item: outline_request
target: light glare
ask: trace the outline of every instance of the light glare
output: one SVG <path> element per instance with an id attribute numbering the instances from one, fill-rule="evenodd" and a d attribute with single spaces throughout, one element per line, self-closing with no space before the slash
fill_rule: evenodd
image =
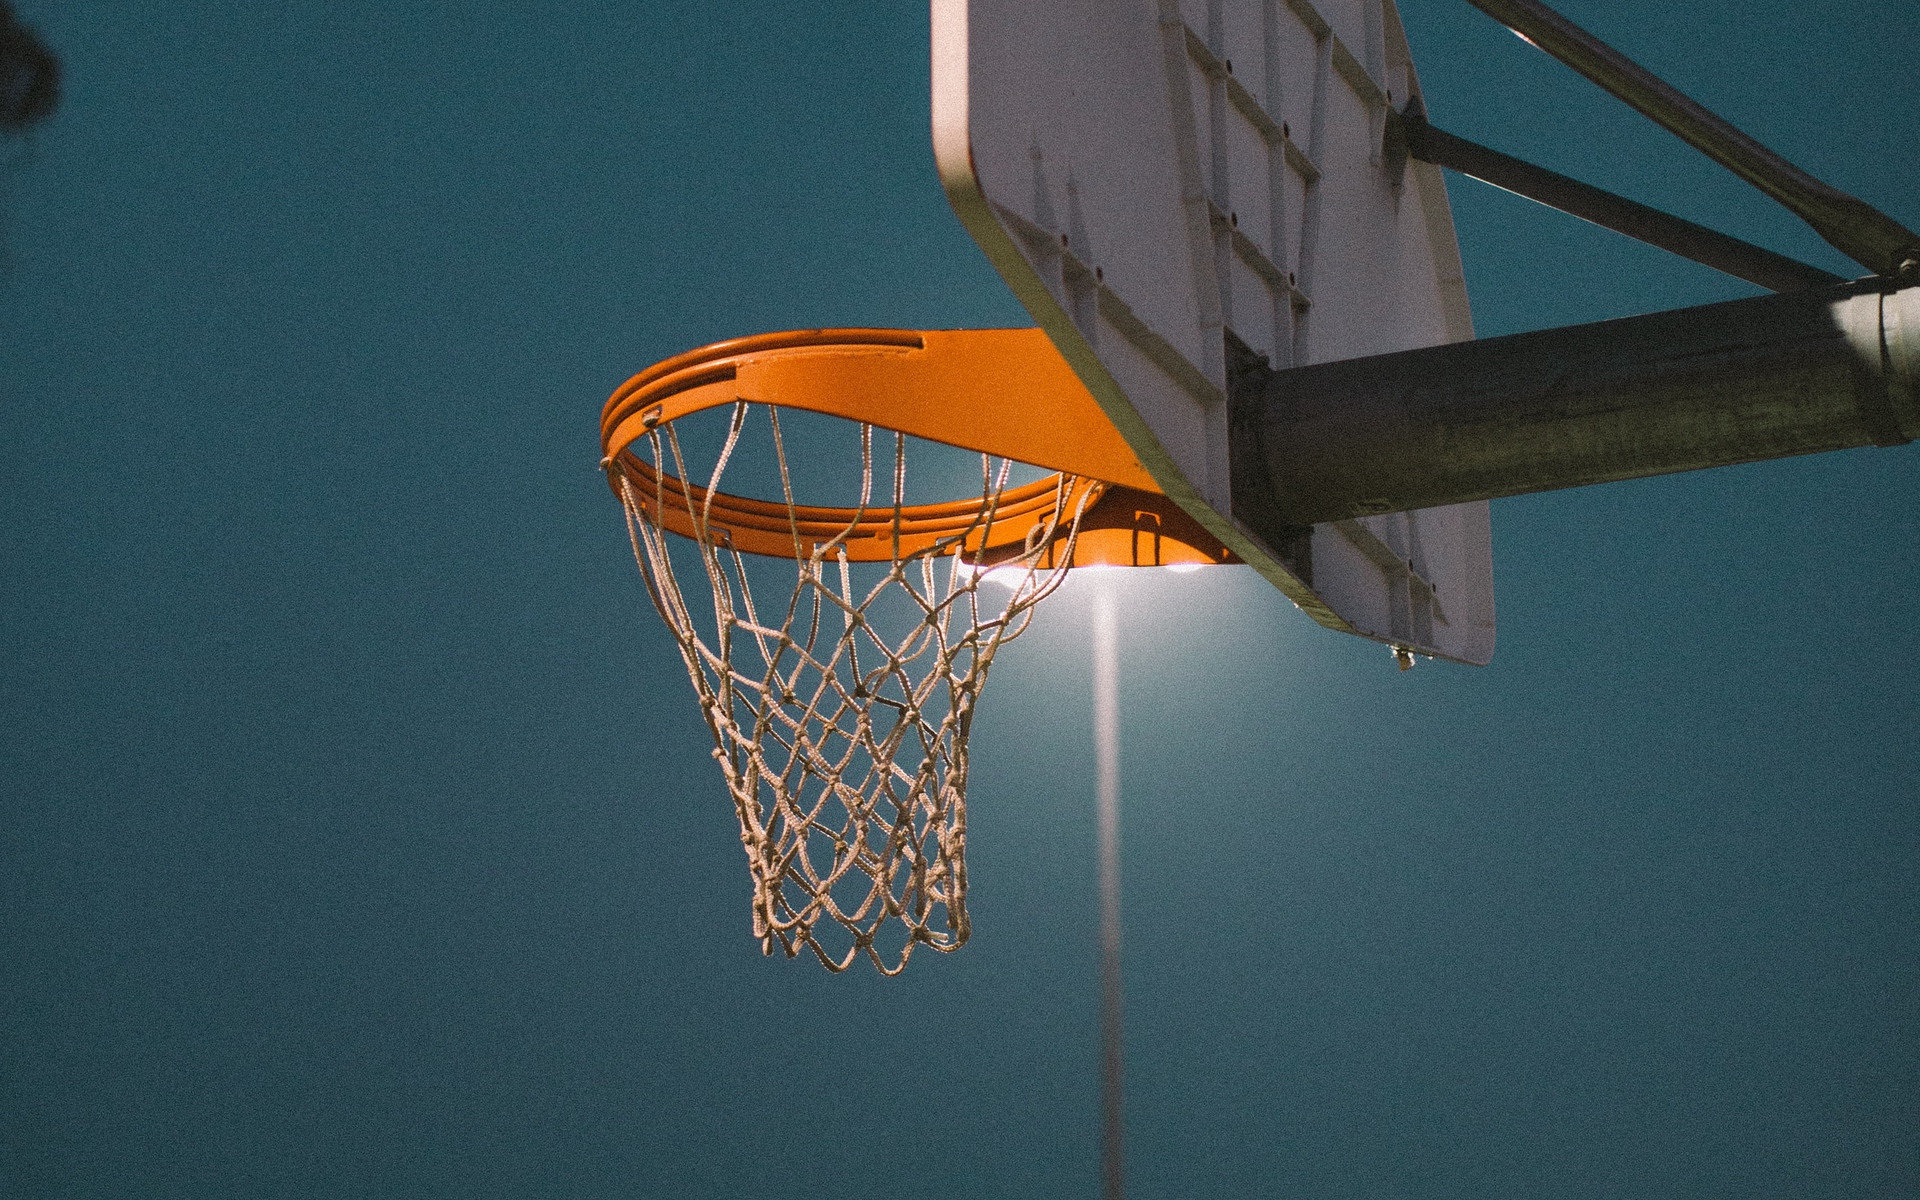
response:
<path id="1" fill-rule="evenodd" d="M 1002 566 L 985 569 L 984 573 L 975 568 L 974 573 L 977 577 L 1013 590 L 1018 590 L 1027 582 L 1032 574 L 1027 568 Z"/>

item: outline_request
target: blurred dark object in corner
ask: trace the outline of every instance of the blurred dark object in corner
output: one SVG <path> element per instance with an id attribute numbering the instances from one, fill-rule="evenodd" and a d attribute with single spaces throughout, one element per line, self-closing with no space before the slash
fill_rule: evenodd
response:
<path id="1" fill-rule="evenodd" d="M 59 102 L 60 63 L 35 33 L 18 22 L 11 3 L 0 0 L 0 134 L 15 133 L 51 114 Z"/>

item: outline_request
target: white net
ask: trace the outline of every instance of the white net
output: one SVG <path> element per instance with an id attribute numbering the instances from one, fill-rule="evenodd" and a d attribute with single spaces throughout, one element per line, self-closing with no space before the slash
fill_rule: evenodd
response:
<path id="1" fill-rule="evenodd" d="M 950 953 L 967 941 L 966 796 L 970 723 L 995 652 L 1027 627 L 1035 605 L 1063 581 L 1081 515 L 1097 492 L 1068 477 L 1054 480 L 1050 493 L 1009 488 L 1010 462 L 981 457 L 978 504 L 945 505 L 944 536 L 908 537 L 922 508 L 906 505 L 906 439 L 893 434 L 891 496 L 875 504 L 874 428 L 860 425 L 859 507 L 824 511 L 796 503 L 778 409 L 740 402 L 711 455 L 704 488 L 686 485 L 692 452 L 669 421 L 606 465 L 626 510 L 635 556 L 659 614 L 675 637 L 715 743 L 714 753 L 733 799 L 752 880 L 752 925 L 765 953 L 810 951 L 832 972 L 864 956 L 883 974 L 898 974 L 919 945 Z M 782 502 L 741 501 L 720 492 L 756 408 L 752 427 L 768 436 Z M 775 516 L 792 557 L 744 554 L 738 534 L 716 514 L 749 508 Z M 996 545 L 992 584 L 962 557 Z M 871 549 L 891 529 L 890 558 Z M 1042 502 L 1009 505 L 1015 490 Z"/>

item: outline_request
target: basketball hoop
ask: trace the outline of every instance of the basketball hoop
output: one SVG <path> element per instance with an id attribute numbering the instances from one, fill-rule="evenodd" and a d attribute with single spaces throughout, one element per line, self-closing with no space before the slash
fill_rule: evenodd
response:
<path id="1" fill-rule="evenodd" d="M 692 351 L 641 373 L 614 395 L 603 414 L 603 465 L 625 509 L 635 557 L 654 605 L 675 639 L 711 734 L 750 864 L 753 930 L 766 954 L 811 952 L 832 972 L 865 957 L 884 974 L 898 974 L 919 945 L 950 953 L 967 941 L 965 842 L 969 731 L 990 664 L 1077 562 L 1233 562 L 1232 557 L 1164 497 L 1130 485 L 1151 481 L 1038 330 L 927 333 L 843 329 L 767 335 Z M 859 480 L 851 507 L 800 504 L 781 413 L 796 408 L 842 418 L 858 426 Z M 981 452 L 978 494 L 942 503 L 907 503 L 906 440 L 911 435 Z M 780 497 L 769 500 L 724 491 L 729 468 L 754 457 L 773 466 Z M 697 448 L 675 422 L 713 409 L 725 427 Z M 1014 463 L 1038 459 L 1058 472 L 1033 482 L 1013 483 Z M 987 569 L 1010 589 L 981 589 Z M 994 377 L 1020 385 L 1015 405 Z"/>

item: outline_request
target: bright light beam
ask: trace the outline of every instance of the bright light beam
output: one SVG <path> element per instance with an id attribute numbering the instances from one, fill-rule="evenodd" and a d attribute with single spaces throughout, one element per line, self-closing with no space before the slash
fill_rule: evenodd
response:
<path id="1" fill-rule="evenodd" d="M 1101 909 L 1103 1173 L 1103 1200 L 1124 1200 L 1123 1092 L 1123 1004 L 1121 966 L 1120 884 L 1118 659 L 1116 598 L 1111 579 L 1101 580 L 1093 598 L 1092 644 L 1093 710 L 1097 789 L 1097 831 Z"/>

